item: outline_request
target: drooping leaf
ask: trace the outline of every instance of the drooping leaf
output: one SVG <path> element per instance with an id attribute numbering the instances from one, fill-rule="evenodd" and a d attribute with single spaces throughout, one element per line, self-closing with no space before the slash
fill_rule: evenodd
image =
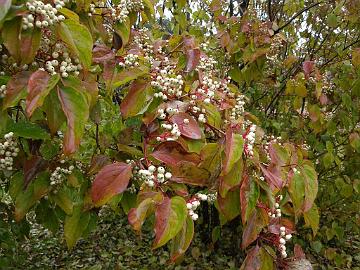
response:
<path id="1" fill-rule="evenodd" d="M 180 183 L 190 184 L 192 185 L 203 186 L 207 185 L 210 175 L 209 171 L 203 168 L 198 167 L 193 164 L 193 163 L 186 161 L 180 161 L 182 162 L 178 162 L 176 166 L 172 167 L 172 172 L 173 176 L 170 180 Z"/>
<path id="2" fill-rule="evenodd" d="M 67 245 L 69 249 L 73 248 L 86 229 L 89 223 L 90 217 L 90 216 L 89 212 L 84 212 L 82 208 L 82 205 L 77 205 L 74 209 L 74 210 L 71 216 L 66 216 L 64 224 L 64 234 Z"/>
<path id="3" fill-rule="evenodd" d="M 242 249 L 244 249 L 249 246 L 252 242 L 256 240 L 259 234 L 268 222 L 268 216 L 263 209 L 256 209 L 251 215 L 244 228 L 242 238 Z"/>
<path id="4" fill-rule="evenodd" d="M 297 215 L 299 215 L 302 209 L 303 203 L 304 205 L 305 195 L 305 186 L 303 178 L 300 174 L 301 173 L 295 173 L 290 181 L 288 189 L 294 208 L 296 216 Z"/>
<path id="5" fill-rule="evenodd" d="M 203 103 L 202 106 L 206 111 L 207 123 L 212 126 L 216 128 L 220 129 L 223 119 L 222 121 L 221 115 L 217 107 L 214 105 L 210 103 L 206 104 L 207 103 Z"/>
<path id="6" fill-rule="evenodd" d="M 318 208 L 316 205 L 317 204 L 313 204 L 311 208 L 306 212 L 304 212 L 304 214 L 305 224 L 310 227 L 311 227 L 314 236 L 316 235 L 319 228 L 319 224 L 320 218 Z"/>
<path id="7" fill-rule="evenodd" d="M 243 180 L 241 184 L 240 191 L 241 216 L 243 224 L 245 224 L 250 216 L 254 210 L 259 196 L 259 188 L 256 182 L 248 175 L 244 175 Z"/>
<path id="8" fill-rule="evenodd" d="M 190 153 L 185 150 L 178 142 L 174 141 L 168 141 L 158 145 L 154 150 L 152 154 L 152 156 L 156 158 L 158 160 L 170 166 L 176 166 L 179 162 L 183 161 L 187 161 L 192 163 L 196 166 L 200 161 L 200 156 L 195 153 Z"/>
<path id="9" fill-rule="evenodd" d="M 225 197 L 228 191 L 234 187 L 239 185 L 241 181 L 243 173 L 243 169 L 244 163 L 242 159 L 239 159 L 234 165 L 232 169 L 229 173 L 225 175 L 220 177 L 220 184 L 219 189 L 220 195 L 221 197 Z"/>
<path id="10" fill-rule="evenodd" d="M 26 31 L 21 32 L 20 48 L 20 52 L 21 62 L 22 65 L 31 63 L 34 59 L 37 52 L 40 47 L 41 35 L 41 31 L 39 28 L 35 27 L 33 29 Z"/>
<path id="11" fill-rule="evenodd" d="M 156 206 L 155 215 L 155 238 L 153 246 L 154 249 L 162 246 L 175 237 L 180 231 L 183 227 L 185 222 L 188 215 L 185 200 L 181 197 L 177 196 L 170 199 L 168 197 L 164 197 L 163 201 Z"/>
<path id="12" fill-rule="evenodd" d="M 198 64 L 200 60 L 200 53 L 201 55 L 200 49 L 194 48 L 196 49 L 186 49 L 187 64 L 186 65 L 185 72 L 190 72 L 195 69 Z"/>
<path id="13" fill-rule="evenodd" d="M 49 133 L 38 125 L 34 123 L 30 122 L 21 121 L 17 122 L 14 122 L 8 125 L 8 131 L 12 131 L 13 133 L 19 137 L 30 139 L 43 140 L 49 139 L 50 137 Z"/>
<path id="14" fill-rule="evenodd" d="M 44 71 L 38 70 L 31 75 L 28 82 L 28 94 L 26 100 L 26 112 L 29 118 L 37 108 L 42 106 L 46 97 L 49 93 L 56 85 L 60 78 L 59 74 L 53 75 L 55 76 L 50 76 L 48 72 Z"/>
<path id="15" fill-rule="evenodd" d="M 69 49 L 78 57 L 80 61 L 86 69 L 90 68 L 92 60 L 92 50 L 93 42 L 92 37 L 88 29 L 83 25 L 73 20 L 67 19 L 65 21 L 61 22 L 57 28 L 57 32 L 62 41 L 66 43 Z"/>
<path id="16" fill-rule="evenodd" d="M 171 250 L 171 256 L 170 261 L 175 262 L 178 258 L 184 254 L 189 247 L 193 238 L 194 234 L 194 223 L 190 216 L 187 216 L 186 221 L 184 224 L 183 228 L 181 230 L 172 241 Z"/>
<path id="17" fill-rule="evenodd" d="M 302 167 L 301 173 L 303 177 L 305 186 L 305 199 L 303 209 L 304 213 L 305 212 L 309 211 L 311 209 L 315 199 L 318 191 L 318 187 L 317 174 L 314 168 L 308 164 L 304 164 L 303 169 Z"/>
<path id="18" fill-rule="evenodd" d="M 0 5 L 2 8 L 0 10 L 0 25 L 2 21 L 5 17 L 11 6 L 11 2 L 13 1 L 10 0 L 0 0 Z"/>
<path id="19" fill-rule="evenodd" d="M 17 62 L 19 62 L 20 58 L 20 48 L 21 44 L 19 38 L 20 40 L 21 26 L 21 17 L 16 17 L 11 20 L 7 21 L 5 21 L 2 30 L 2 35 L 3 43 L 11 55 L 15 60 Z"/>
<path id="20" fill-rule="evenodd" d="M 226 132 L 225 156 L 225 158 L 223 168 L 223 175 L 225 175 L 229 173 L 232 169 L 235 163 L 241 158 L 243 151 L 243 144 L 244 142 L 241 134 L 232 133 L 234 132 L 229 128 Z"/>
<path id="21" fill-rule="evenodd" d="M 29 76 L 30 78 L 31 73 L 26 71 L 23 71 L 18 73 L 11 77 L 11 78 L 7 85 L 7 90 L 5 98 L 3 104 L 3 110 L 4 110 L 10 107 L 16 106 L 18 102 L 22 99 L 26 97 L 26 88 L 28 84 Z"/>
<path id="22" fill-rule="evenodd" d="M 274 270 L 276 269 L 274 264 L 273 255 L 274 254 L 269 254 L 268 250 L 273 251 L 269 246 L 261 247 L 257 245 L 251 249 L 248 253 L 242 265 L 241 264 L 240 270 Z"/>
<path id="23" fill-rule="evenodd" d="M 146 82 L 142 81 L 134 81 L 131 85 L 127 94 L 120 104 L 120 108 L 121 114 L 124 118 L 125 119 L 132 116 L 136 116 L 138 113 L 142 111 L 145 105 L 148 101 L 148 87 L 147 89 L 148 84 Z"/>
<path id="24" fill-rule="evenodd" d="M 132 174 L 132 165 L 120 162 L 117 162 L 112 164 L 105 166 L 97 175 L 92 185 L 91 192 L 92 199 L 95 204 L 99 206 L 104 204 L 111 199 L 114 195 L 122 193 L 127 188 L 130 178 Z"/>
<path id="25" fill-rule="evenodd" d="M 222 198 L 219 194 L 218 196 L 217 203 L 218 201 L 218 206 L 221 212 L 225 217 L 227 221 L 231 221 L 232 220 L 240 214 L 240 203 L 239 188 L 234 188 L 236 189 L 228 191 L 225 198 Z"/>
<path id="26" fill-rule="evenodd" d="M 170 119 L 171 122 L 177 124 L 182 136 L 184 136 L 193 139 L 201 139 L 202 135 L 201 130 L 196 120 L 191 116 L 189 114 L 180 112 L 181 113 L 174 114 Z M 188 119 L 190 123 L 184 123 L 184 119 Z"/>
<path id="27" fill-rule="evenodd" d="M 131 31 L 131 27 L 129 18 L 128 17 L 122 22 L 116 22 L 114 28 L 116 32 L 120 37 L 122 41 L 121 43 L 123 48 L 129 41 Z"/>
<path id="28" fill-rule="evenodd" d="M 80 144 L 80 140 L 83 134 L 85 124 L 89 116 L 89 106 L 88 101 L 84 93 L 73 88 L 69 87 L 62 87 L 58 89 L 58 95 L 61 103 L 62 109 L 67 119 L 67 129 L 64 138 L 64 154 L 69 155 L 75 152 Z"/>
<path id="29" fill-rule="evenodd" d="M 42 108 L 46 114 L 47 124 L 52 134 L 55 134 L 65 122 L 66 121 L 66 117 L 62 109 L 61 104 L 57 91 L 50 91 L 48 95 L 45 99 Z"/>
<path id="30" fill-rule="evenodd" d="M 113 72 L 111 76 L 109 76 L 108 85 L 108 89 L 114 89 L 123 85 L 144 75 L 148 73 L 148 68 L 144 66 L 139 66 L 141 67 L 130 68 L 132 69 L 126 69 L 120 72 L 114 71 L 112 66 L 111 71 Z"/>
<path id="31" fill-rule="evenodd" d="M 278 176 L 273 173 L 267 168 L 263 165 L 261 163 L 260 167 L 263 174 L 270 184 L 275 187 L 279 189 L 282 187 L 283 183 L 282 179 Z"/>

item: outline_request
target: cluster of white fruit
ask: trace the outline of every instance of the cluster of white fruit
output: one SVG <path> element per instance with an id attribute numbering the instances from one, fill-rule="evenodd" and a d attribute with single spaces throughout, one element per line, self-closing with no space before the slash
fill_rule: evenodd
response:
<path id="1" fill-rule="evenodd" d="M 282 214 L 281 215 L 281 210 L 280 205 L 281 204 L 277 203 L 283 199 L 283 197 L 284 196 L 280 195 L 277 197 L 277 201 L 274 206 L 275 207 L 274 211 L 272 210 L 268 212 L 269 217 L 274 218 L 280 218 Z"/>
<path id="2" fill-rule="evenodd" d="M 54 75 L 58 73 L 64 78 L 68 77 L 71 72 L 76 76 L 81 72 L 78 71 L 82 70 L 82 66 L 77 58 L 76 59 L 72 59 L 69 54 L 66 47 L 61 43 L 57 42 L 55 45 L 53 51 L 51 55 L 52 60 L 48 60 L 45 64 L 45 68 L 40 68 L 40 70 L 48 70 L 49 74 Z M 44 43 L 50 43 L 50 40 L 46 38 Z M 44 51 L 50 48 L 48 47 L 43 47 Z"/>
<path id="3" fill-rule="evenodd" d="M 5 170 L 11 171 L 13 168 L 13 158 L 17 156 L 20 150 L 18 147 L 17 143 L 14 139 L 14 135 L 13 132 L 10 132 L 4 135 L 5 142 L 1 143 L 0 144 L 0 157 L 1 155 L 0 162 L 0 169 Z"/>
<path id="4" fill-rule="evenodd" d="M 7 86 L 5 85 L 1 85 L 0 88 L 0 98 L 2 98 L 6 96 L 6 91 L 7 93 L 6 89 L 7 91 Z"/>
<path id="5" fill-rule="evenodd" d="M 236 103 L 234 107 L 231 109 L 231 113 L 230 118 L 231 120 L 235 120 L 242 116 L 244 112 L 244 107 L 245 103 L 244 99 L 244 95 L 239 95 L 236 99 Z"/>
<path id="6" fill-rule="evenodd" d="M 281 228 L 280 226 L 280 230 L 279 247 L 278 245 L 282 257 L 285 258 L 287 257 L 286 246 L 285 247 L 286 241 L 289 241 L 292 237 L 292 235 L 290 234 L 286 234 L 286 229 L 283 225 Z"/>
<path id="7" fill-rule="evenodd" d="M 147 35 L 148 29 L 144 28 L 141 29 L 137 30 L 137 34 L 134 37 L 134 42 L 143 52 L 144 56 L 144 60 L 152 64 L 154 60 L 153 53 L 153 45 L 151 45 L 151 40 L 148 34 Z"/>
<path id="8" fill-rule="evenodd" d="M 116 6 L 112 6 L 110 7 L 111 15 L 113 19 L 122 23 L 126 20 L 130 12 L 136 12 L 140 11 L 144 9 L 144 5 L 142 1 L 143 0 L 121 0 L 119 4 Z"/>
<path id="9" fill-rule="evenodd" d="M 207 41 L 200 44 L 201 49 L 205 52 L 210 52 L 210 50 L 209 45 L 210 45 L 209 41 Z"/>
<path id="10" fill-rule="evenodd" d="M 122 68 L 129 67 L 138 67 L 140 65 L 138 61 L 139 57 L 138 55 L 134 54 L 129 54 L 125 56 L 123 62 L 119 62 L 119 66 Z"/>
<path id="11" fill-rule="evenodd" d="M 200 193 L 197 193 L 194 198 L 190 199 L 187 203 L 186 206 L 188 210 L 188 213 L 192 219 L 192 220 L 196 221 L 198 219 L 198 215 L 195 211 L 200 205 L 200 201 L 208 201 L 213 199 L 211 195 L 209 199 L 209 195 Z"/>
<path id="12" fill-rule="evenodd" d="M 165 110 L 161 108 L 157 110 L 159 111 L 157 111 L 159 115 L 158 118 L 162 120 L 163 120 L 168 116 L 166 115 L 171 115 L 175 114 L 179 112 L 180 111 L 176 108 L 167 107 L 166 110 Z"/>
<path id="13" fill-rule="evenodd" d="M 65 20 L 65 17 L 62 15 L 56 15 L 60 9 L 64 7 L 68 0 L 54 0 L 55 8 L 50 4 L 46 4 L 42 1 L 33 0 L 31 1 L 27 1 L 26 6 L 31 13 L 22 18 L 22 23 L 23 21 L 22 27 L 24 30 L 33 28 L 34 26 L 40 28 L 45 28 L 52 25 L 57 22 Z"/>
<path id="14" fill-rule="evenodd" d="M 249 131 L 245 138 L 246 138 L 246 143 L 247 141 L 246 147 L 247 153 L 249 156 L 253 156 L 253 147 L 255 140 L 256 125 L 252 124 L 249 129 Z"/>
<path id="15" fill-rule="evenodd" d="M 90 17 L 94 14 L 96 14 L 96 8 L 103 8 L 105 7 L 105 3 L 103 1 L 99 1 L 97 2 L 96 3 L 96 4 L 92 3 L 89 5 L 89 9 L 90 13 L 89 11 L 88 15 Z"/>
<path id="16" fill-rule="evenodd" d="M 137 192 L 136 186 L 133 184 L 131 186 L 126 189 L 129 193 L 134 194 Z"/>
<path id="17" fill-rule="evenodd" d="M 157 136 L 156 140 L 159 142 L 161 142 L 165 140 L 168 141 L 174 141 L 178 139 L 181 135 L 181 133 L 177 124 L 176 123 L 172 124 L 168 124 L 164 123 L 160 126 L 163 128 L 168 131 L 158 136 Z"/>
<path id="18" fill-rule="evenodd" d="M 199 71 L 204 71 L 209 72 L 211 73 L 215 71 L 214 65 L 218 63 L 217 62 L 214 58 L 210 57 L 203 57 L 203 55 L 200 59 L 199 64 L 197 66 L 196 70 Z"/>
<path id="19" fill-rule="evenodd" d="M 175 97 L 173 96 L 180 97 L 182 94 L 182 90 L 184 83 L 182 76 L 174 74 L 173 68 L 171 65 L 167 65 L 162 69 L 160 70 L 157 66 L 156 70 L 159 71 L 158 74 L 151 83 L 152 86 L 159 90 L 160 91 L 156 93 L 155 92 L 154 97 L 158 98 L 162 98 L 164 101 L 168 99 L 168 97 Z"/>
<path id="20" fill-rule="evenodd" d="M 53 171 L 50 177 L 50 185 L 53 186 L 58 186 L 62 183 L 66 176 L 71 174 L 75 168 L 72 164 L 68 168 L 64 168 L 58 167 Z"/>
<path id="21" fill-rule="evenodd" d="M 140 180 L 144 181 L 144 183 L 150 187 L 154 187 L 155 183 L 159 184 L 163 183 L 168 180 L 171 179 L 172 175 L 170 172 L 166 171 L 164 167 L 161 166 L 157 167 L 153 165 L 149 165 L 148 169 L 141 169 L 136 172 L 138 173 L 136 173 Z"/>

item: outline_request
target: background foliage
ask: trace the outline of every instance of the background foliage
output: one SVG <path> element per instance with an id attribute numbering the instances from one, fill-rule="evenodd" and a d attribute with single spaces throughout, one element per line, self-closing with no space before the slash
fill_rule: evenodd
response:
<path id="1" fill-rule="evenodd" d="M 59 231 L 71 253 L 80 248 L 79 238 L 96 241 L 95 227 L 107 220 L 101 214 L 102 209 L 112 209 L 116 219 L 127 218 L 135 232 L 146 234 L 153 247 L 167 252 L 166 261 L 182 265 L 188 265 L 198 239 L 215 253 L 235 258 L 229 267 L 245 269 L 308 269 L 302 250 L 310 261 L 320 269 L 355 269 L 359 268 L 360 182 L 359 172 L 360 150 L 359 100 L 360 92 L 360 4 L 359 0 L 337 1 L 112 1 L 20 1 L 0 0 L 0 104 L 0 132 L 2 136 L 1 169 L 1 252 L 0 265 L 4 268 L 18 268 L 24 255 L 24 244 L 31 239 L 31 228 L 42 226 L 58 237 Z M 172 175 L 164 180 L 157 175 L 152 181 L 145 177 L 151 165 L 162 166 Z M 287 255 L 282 257 L 280 226 L 293 236 L 287 243 Z M 196 211 L 187 209 L 187 203 L 202 201 Z M 162 84 L 166 76 L 173 78 L 167 86 Z M 172 125 L 168 133 L 165 124 Z M 213 88 L 215 95 L 208 95 Z"/>

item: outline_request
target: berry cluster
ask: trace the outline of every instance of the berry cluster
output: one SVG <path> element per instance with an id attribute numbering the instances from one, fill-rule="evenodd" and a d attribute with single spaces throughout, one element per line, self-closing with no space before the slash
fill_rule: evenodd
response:
<path id="1" fill-rule="evenodd" d="M 58 42 L 53 46 L 50 47 L 49 45 L 51 41 L 47 38 L 43 38 L 45 45 L 41 47 L 43 51 L 49 51 L 48 59 L 45 64 L 45 68 L 40 68 L 40 70 L 44 70 L 48 71 L 52 76 L 58 73 L 64 78 L 68 77 L 71 72 L 76 76 L 81 72 L 78 71 L 82 70 L 82 66 L 77 58 L 76 59 L 72 59 L 69 54 L 66 47 L 62 43 Z"/>
<path id="2" fill-rule="evenodd" d="M 139 56 L 135 54 L 129 54 L 124 57 L 123 61 L 119 62 L 119 66 L 122 68 L 129 67 L 138 67 L 140 65 L 138 61 Z"/>
<path id="3" fill-rule="evenodd" d="M 154 60 L 153 53 L 153 45 L 151 44 L 151 40 L 148 34 L 147 35 L 148 29 L 144 28 L 140 29 L 139 29 L 134 37 L 134 44 L 135 44 L 142 50 L 144 55 L 144 59 L 151 64 L 153 64 Z"/>
<path id="4" fill-rule="evenodd" d="M 5 85 L 1 85 L 0 88 L 0 98 L 2 98 L 6 96 L 6 91 L 7 93 L 6 89 L 7 91 L 7 86 Z"/>
<path id="5" fill-rule="evenodd" d="M 5 170 L 11 171 L 13 168 L 13 158 L 17 156 L 20 150 L 17 146 L 17 142 L 14 140 L 14 136 L 13 132 L 11 132 L 4 135 L 5 142 L 1 143 L 0 144 L 0 169 Z"/>
<path id="6" fill-rule="evenodd" d="M 244 95 L 240 95 L 236 98 L 236 102 L 235 106 L 231 109 L 230 119 L 233 120 L 235 120 L 242 116 L 244 112 L 244 107 L 245 103 L 244 99 L 245 97 Z"/>
<path id="7" fill-rule="evenodd" d="M 72 165 L 70 165 L 67 169 L 65 168 L 57 167 L 53 172 L 50 177 L 50 185 L 53 186 L 60 186 L 66 177 L 66 175 L 70 175 L 73 171 L 76 168 Z M 65 161 L 66 160 L 62 160 L 61 163 L 64 163 Z M 53 191 L 56 193 L 56 190 Z"/>
<path id="8" fill-rule="evenodd" d="M 31 1 L 27 1 L 26 6 L 31 13 L 22 18 L 22 23 L 23 21 L 22 27 L 24 30 L 33 28 L 34 26 L 40 28 L 45 28 L 52 25 L 57 22 L 65 20 L 65 17 L 62 15 L 56 15 L 59 10 L 64 7 L 68 0 L 54 0 L 55 8 L 50 4 L 45 4 L 41 1 L 33 0 Z"/>
<path id="9" fill-rule="evenodd" d="M 275 209 L 268 212 L 269 217 L 274 218 L 280 218 L 282 216 L 281 211 L 280 204 L 278 203 L 282 200 L 283 196 L 281 195 L 279 195 L 276 201 L 277 201 L 274 206 L 275 206 Z"/>
<path id="10" fill-rule="evenodd" d="M 197 193 L 195 197 L 189 200 L 186 205 L 188 210 L 188 214 L 191 216 L 192 220 L 196 221 L 198 218 L 198 213 L 197 215 L 194 211 L 200 206 L 200 201 L 209 201 L 209 197 L 208 195 L 200 193 Z M 211 201 L 213 199 L 211 198 L 210 198 Z"/>
<path id="11" fill-rule="evenodd" d="M 286 241 L 289 241 L 292 237 L 292 235 L 290 234 L 286 234 L 286 229 L 283 225 L 281 228 L 280 226 L 280 234 L 279 243 L 278 247 L 280 251 L 282 257 L 285 258 L 287 257 L 286 246 L 285 247 Z"/>
<path id="12" fill-rule="evenodd" d="M 159 67 L 154 68 L 156 69 L 158 76 L 155 75 L 151 84 L 155 88 L 160 91 L 156 93 L 155 92 L 154 97 L 161 98 L 165 101 L 170 97 L 172 98 L 176 97 L 180 97 L 182 94 L 182 90 L 184 83 L 181 75 L 176 75 L 172 65 L 165 65 L 161 71 Z M 168 64 L 168 59 L 166 56 L 164 60 Z"/>
<path id="13" fill-rule="evenodd" d="M 121 0 L 119 4 L 117 6 L 111 7 L 110 8 L 111 16 L 113 19 L 122 23 L 126 20 L 130 12 L 138 12 L 144 9 L 144 5 L 142 1 L 143 0 Z"/>
<path id="14" fill-rule="evenodd" d="M 95 4 L 91 3 L 89 6 L 89 10 L 90 12 L 88 14 L 89 18 L 90 17 L 94 14 L 96 14 L 96 8 L 103 8 L 105 7 L 105 3 L 103 1 L 99 1 Z"/>
<path id="15" fill-rule="evenodd" d="M 132 194 L 136 194 L 137 190 L 135 185 L 133 183 L 131 186 L 127 188 L 127 191 Z"/>
<path id="16" fill-rule="evenodd" d="M 170 179 L 171 179 L 172 175 L 170 172 L 166 171 L 164 167 L 161 166 L 157 167 L 153 166 L 155 165 L 151 165 L 146 169 L 141 169 L 136 172 L 138 173 L 136 173 L 140 180 L 144 181 L 144 183 L 150 187 L 152 187 L 156 184 L 161 184 Z"/>
<path id="17" fill-rule="evenodd" d="M 196 69 L 198 71 L 204 71 L 212 73 L 215 69 L 215 64 L 217 64 L 217 62 L 214 58 L 210 57 L 203 57 L 203 55 L 200 59 L 199 63 Z"/>
<path id="18" fill-rule="evenodd" d="M 250 126 L 249 131 L 246 135 L 245 139 L 246 139 L 247 144 L 245 146 L 246 151 L 249 156 L 253 156 L 253 145 L 255 141 L 256 124 L 255 126 L 254 124 Z"/>

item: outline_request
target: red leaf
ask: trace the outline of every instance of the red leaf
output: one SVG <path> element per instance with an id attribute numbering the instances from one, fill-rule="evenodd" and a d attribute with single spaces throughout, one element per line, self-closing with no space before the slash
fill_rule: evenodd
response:
<path id="1" fill-rule="evenodd" d="M 232 128 L 228 128 L 226 132 L 226 133 L 225 156 L 223 170 L 223 174 L 225 175 L 229 173 L 232 169 L 235 163 L 242 157 L 243 149 L 243 139 L 241 135 L 239 134 L 234 133 L 231 129 Z"/>
<path id="2" fill-rule="evenodd" d="M 93 62 L 99 64 L 99 63 L 103 64 L 115 58 L 115 53 L 108 47 L 104 45 L 99 44 L 98 46 L 97 44 L 93 50 Z"/>
<path id="3" fill-rule="evenodd" d="M 201 130 L 197 122 L 193 117 L 186 113 L 180 113 L 174 114 L 170 119 L 171 122 L 177 124 L 182 135 L 189 138 L 194 139 L 201 139 Z M 190 123 L 185 124 L 183 119 L 188 119 Z"/>
<path id="4" fill-rule="evenodd" d="M 304 61 L 303 64 L 303 68 L 306 80 L 307 79 L 308 79 L 310 75 L 314 68 L 314 61 Z"/>
<path id="5" fill-rule="evenodd" d="M 267 215 L 263 209 L 257 209 L 257 210 L 253 212 L 244 228 L 242 238 L 242 249 L 244 249 L 250 245 L 251 243 L 257 239 L 259 234 L 265 226 L 267 223 L 268 216 Z"/>
<path id="6" fill-rule="evenodd" d="M 95 155 L 97 156 L 93 156 L 91 162 L 90 167 L 88 173 L 90 175 L 96 174 L 96 173 L 100 171 L 100 169 L 109 163 L 109 157 L 105 155 Z"/>
<path id="7" fill-rule="evenodd" d="M 155 148 L 152 154 L 152 156 L 168 165 L 172 166 L 176 166 L 179 162 L 183 161 L 187 161 L 192 163 L 196 165 L 200 162 L 200 158 L 198 154 L 194 153 L 190 153 L 185 150 L 178 142 L 174 141 L 168 141 L 170 142 L 166 142 L 162 143 Z"/>
<path id="8" fill-rule="evenodd" d="M 99 173 L 98 173 L 92 185 L 91 190 L 91 195 L 93 202 L 97 205 L 102 205 L 104 204 L 115 195 L 123 192 L 127 188 L 130 178 L 132 175 L 132 165 L 120 162 L 119 162 L 105 166 Z"/>
<path id="9" fill-rule="evenodd" d="M 168 222 L 170 215 L 171 206 L 171 202 L 170 198 L 166 197 L 164 197 L 162 202 L 160 203 L 156 206 L 155 217 L 155 228 L 154 226 L 155 234 L 155 238 L 154 243 L 158 243 L 160 239 L 163 235 L 168 224 Z"/>
<path id="10" fill-rule="evenodd" d="M 262 171 L 266 179 L 269 181 L 271 185 L 277 187 L 275 188 L 281 189 L 283 184 L 283 182 L 281 178 L 270 171 L 269 169 L 262 165 L 260 165 Z"/>
<path id="11" fill-rule="evenodd" d="M 225 31 L 221 33 L 220 36 L 220 43 L 222 48 L 225 48 L 229 43 L 231 39 L 230 38 L 230 34 L 226 31 Z"/>
<path id="12" fill-rule="evenodd" d="M 305 254 L 300 245 L 296 244 L 295 243 L 294 250 L 294 256 L 299 259 L 304 259 L 306 258 Z"/>
<path id="13" fill-rule="evenodd" d="M 182 162 L 178 162 L 176 166 L 172 167 L 172 172 L 173 176 L 171 179 L 171 181 L 193 185 L 199 186 L 203 186 L 207 185 L 210 177 L 210 174 L 208 170 L 195 166 L 194 164 L 187 161 L 180 161 Z"/>
<path id="14" fill-rule="evenodd" d="M 16 74 L 11 78 L 7 85 L 7 89 L 5 98 L 3 102 L 3 109 L 17 105 L 18 102 L 26 96 L 26 89 L 31 72 L 25 71 Z"/>
<path id="15" fill-rule="evenodd" d="M 30 160 L 25 160 L 23 168 L 24 172 L 24 179 L 25 189 L 36 176 L 39 172 L 44 170 L 47 164 L 47 163 L 42 157 L 38 156 L 32 156 Z"/>
<path id="16" fill-rule="evenodd" d="M 46 97 L 49 93 L 55 86 L 60 78 L 58 74 L 52 77 L 51 77 L 47 71 L 38 70 L 31 75 L 28 82 L 28 95 L 26 99 L 26 112 L 29 118 L 37 107 L 41 107 Z"/>
<path id="17" fill-rule="evenodd" d="M 188 49 L 187 51 L 186 49 L 186 54 L 187 62 L 185 70 L 185 72 L 190 72 L 195 69 L 198 64 L 200 60 L 200 53 L 201 55 L 200 49 Z"/>
<path id="18" fill-rule="evenodd" d="M 131 85 L 129 91 L 123 100 L 120 105 L 120 110 L 123 117 L 126 118 L 137 115 L 144 107 L 144 102 L 146 102 L 146 91 L 147 83 L 143 81 L 134 81 Z"/>

